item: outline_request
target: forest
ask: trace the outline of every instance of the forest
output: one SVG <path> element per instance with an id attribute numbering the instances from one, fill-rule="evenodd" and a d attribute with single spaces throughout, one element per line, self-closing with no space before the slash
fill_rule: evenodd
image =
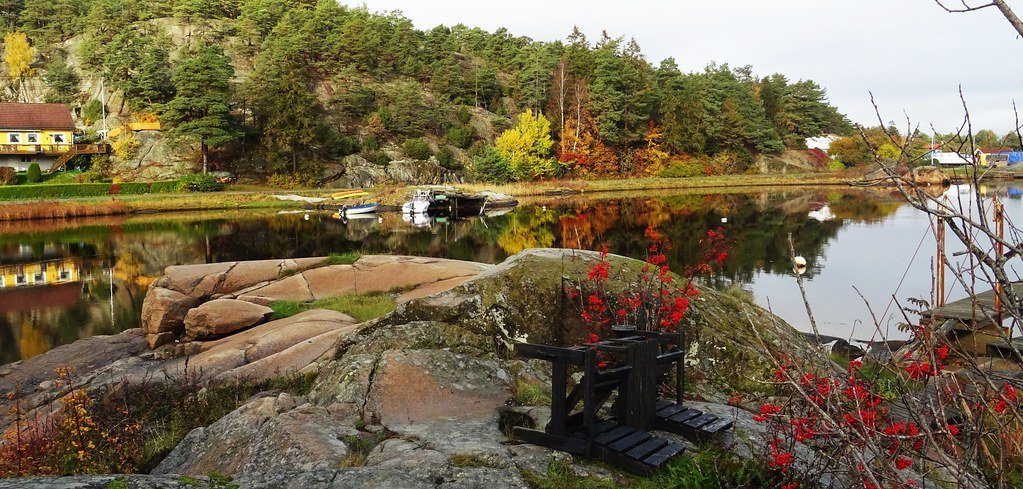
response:
<path id="1" fill-rule="evenodd" d="M 828 102 L 825 90 L 812 80 L 793 81 L 782 74 L 756 75 L 752 67 L 710 63 L 703 71 L 684 73 L 672 58 L 655 63 L 646 58 L 635 40 L 604 33 L 593 41 L 574 28 L 563 41 L 541 42 L 499 29 L 493 33 L 459 24 L 419 30 L 399 12 L 377 13 L 327 0 L 8 0 L 0 5 L 0 13 L 10 32 L 5 40 L 9 79 L 8 99 L 20 100 L 27 77 L 43 77 L 46 101 L 78 105 L 93 123 L 101 106 L 82 90 L 85 80 L 102 78 L 108 89 L 123 93 L 123 107 L 109 107 L 124 118 L 160 118 L 171 136 L 196 148 L 196 159 L 217 169 L 245 160 L 252 172 L 313 179 L 323 165 L 357 153 L 371 163 L 384 164 L 397 157 L 424 159 L 435 157 L 443 167 L 468 170 L 482 180 L 503 181 L 564 177 L 685 176 L 747 172 L 759 156 L 805 149 L 804 139 L 826 133 L 854 135 L 851 122 Z"/>

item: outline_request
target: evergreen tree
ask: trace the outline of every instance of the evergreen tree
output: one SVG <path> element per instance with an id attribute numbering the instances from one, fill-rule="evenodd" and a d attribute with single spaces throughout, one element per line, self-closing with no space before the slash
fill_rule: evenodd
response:
<path id="1" fill-rule="evenodd" d="M 172 72 L 165 40 L 161 39 L 150 33 L 131 28 L 116 35 L 106 50 L 103 60 L 103 74 L 110 86 L 122 91 L 129 106 L 135 109 L 150 109 L 171 99 L 174 93 L 174 85 L 171 78 Z"/>
<path id="2" fill-rule="evenodd" d="M 79 92 L 80 77 L 74 70 L 67 65 L 65 56 L 61 53 L 54 55 L 46 66 L 44 79 L 48 88 L 45 94 L 44 98 L 47 103 L 61 103 L 70 104 L 75 100 Z"/>
<path id="3" fill-rule="evenodd" d="M 230 81 L 234 74 L 230 61 L 220 46 L 203 43 L 184 53 L 174 70 L 173 79 L 176 95 L 167 105 L 162 117 L 170 128 L 172 135 L 200 144 L 203 173 L 208 171 L 209 148 L 226 144 L 238 138 L 240 133 L 235 129 L 235 122 L 230 111 L 231 86 Z"/>

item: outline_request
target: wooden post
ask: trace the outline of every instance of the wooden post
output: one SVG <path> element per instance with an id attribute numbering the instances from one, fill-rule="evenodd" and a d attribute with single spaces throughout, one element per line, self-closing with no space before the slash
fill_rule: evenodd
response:
<path id="1" fill-rule="evenodd" d="M 935 307 L 943 307 L 945 304 L 945 268 L 944 264 L 945 260 L 945 224 L 944 219 L 939 217 L 937 220 L 937 225 L 936 236 L 937 244 L 935 286 L 935 295 L 934 297 Z"/>
<path id="2" fill-rule="evenodd" d="M 682 356 L 676 363 L 676 374 L 677 378 L 676 385 L 676 402 L 678 405 L 682 405 L 684 400 L 684 384 L 686 355 L 685 339 L 684 332 L 680 331 L 678 334 L 678 349 L 683 352 Z"/>
<path id="3" fill-rule="evenodd" d="M 593 430 L 596 423 L 596 416 L 601 406 L 596 405 L 596 399 L 595 386 L 597 378 L 597 351 L 594 347 L 586 350 L 584 365 L 584 382 L 588 382 L 583 391 L 583 424 L 588 434 L 585 449 L 587 458 L 592 456 L 594 434 Z"/>
<path id="4" fill-rule="evenodd" d="M 645 431 L 653 428 L 655 417 L 655 404 L 657 397 L 657 363 L 658 345 L 656 340 L 644 340 L 628 345 L 626 352 L 626 360 L 631 367 L 628 378 L 628 386 L 624 406 L 624 424 L 635 429 Z"/>
<path id="5" fill-rule="evenodd" d="M 556 435 L 565 435 L 565 423 L 567 415 L 566 408 L 567 372 L 567 362 L 555 360 L 552 363 L 552 395 L 551 418 L 547 428 L 547 432 Z"/>

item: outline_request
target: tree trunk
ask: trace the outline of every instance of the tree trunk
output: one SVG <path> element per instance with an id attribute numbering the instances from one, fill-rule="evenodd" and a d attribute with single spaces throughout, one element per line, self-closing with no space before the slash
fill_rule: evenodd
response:
<path id="1" fill-rule="evenodd" d="M 202 170 L 204 175 L 208 173 L 208 147 L 204 139 L 200 144 L 202 160 Z"/>

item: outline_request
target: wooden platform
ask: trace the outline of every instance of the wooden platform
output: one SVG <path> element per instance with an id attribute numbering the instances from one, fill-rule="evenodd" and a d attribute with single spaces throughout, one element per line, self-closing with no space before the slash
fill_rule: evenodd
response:
<path id="1" fill-rule="evenodd" d="M 949 319 L 967 323 L 976 322 L 980 325 L 994 321 L 995 305 L 995 299 L 996 295 L 994 290 L 989 290 L 970 297 L 948 303 L 944 306 L 921 312 L 921 316 L 929 318 L 933 324 L 943 319 Z M 1017 295 L 1023 295 L 1023 282 L 1014 282 L 1012 288 L 1012 292 Z"/>

